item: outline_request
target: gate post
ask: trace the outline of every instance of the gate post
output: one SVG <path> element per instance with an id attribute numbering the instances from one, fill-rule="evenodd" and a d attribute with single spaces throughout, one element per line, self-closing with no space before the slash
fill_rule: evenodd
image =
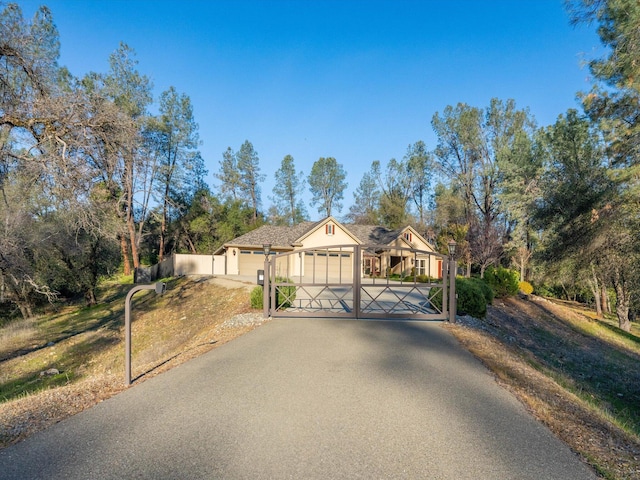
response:
<path id="1" fill-rule="evenodd" d="M 353 251 L 353 297 L 355 318 L 360 318 L 361 314 L 361 293 L 362 271 L 362 249 L 361 245 L 355 245 Z"/>
<path id="2" fill-rule="evenodd" d="M 456 323 L 457 304 L 456 287 L 456 278 L 457 262 L 455 257 L 456 245 L 456 241 L 452 240 L 448 242 L 449 258 L 449 308 L 449 323 Z"/>
<path id="3" fill-rule="evenodd" d="M 270 291 L 271 287 L 270 262 L 270 257 L 269 259 L 271 245 L 266 243 L 263 247 L 265 255 L 264 266 L 263 296 L 263 317 L 267 319 L 270 315 Z"/>

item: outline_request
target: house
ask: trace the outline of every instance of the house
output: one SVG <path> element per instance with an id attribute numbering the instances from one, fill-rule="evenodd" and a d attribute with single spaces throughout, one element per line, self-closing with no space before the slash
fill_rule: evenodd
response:
<path id="1" fill-rule="evenodd" d="M 265 225 L 224 244 L 215 254 L 226 256 L 226 275 L 255 276 L 257 271 L 264 268 L 265 256 L 264 246 L 269 244 L 270 254 L 298 252 L 298 255 L 284 256 L 289 260 L 278 274 L 301 277 L 313 274 L 314 281 L 319 277 L 352 276 L 354 244 L 362 247 L 361 270 L 361 276 L 383 276 L 387 274 L 409 274 L 426 275 L 436 278 L 442 278 L 442 259 L 438 256 L 428 254 L 436 250 L 411 225 L 393 231 L 380 226 L 342 224 L 331 216 L 317 222 L 303 222 L 294 226 L 279 226 Z M 322 268 L 318 267 L 321 258 L 324 263 Z M 374 245 L 379 248 L 365 248 Z"/>

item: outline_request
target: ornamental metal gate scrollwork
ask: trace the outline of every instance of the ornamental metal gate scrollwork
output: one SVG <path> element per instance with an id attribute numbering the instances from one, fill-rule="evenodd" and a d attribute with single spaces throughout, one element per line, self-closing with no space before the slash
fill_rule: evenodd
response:
<path id="1" fill-rule="evenodd" d="M 455 321 L 456 306 L 455 297 L 455 261 L 452 257 L 429 251 L 385 245 L 334 245 L 266 255 L 264 271 L 264 317 L 305 317 L 383 319 L 401 319 Z"/>

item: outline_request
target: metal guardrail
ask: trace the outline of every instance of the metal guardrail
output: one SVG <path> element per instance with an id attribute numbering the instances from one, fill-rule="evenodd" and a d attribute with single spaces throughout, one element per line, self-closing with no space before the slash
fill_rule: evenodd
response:
<path id="1" fill-rule="evenodd" d="M 166 290 L 166 283 L 158 282 L 158 283 L 147 285 L 139 285 L 132 288 L 128 293 L 125 300 L 125 385 L 127 386 L 131 385 L 131 307 L 132 296 L 139 291 L 144 290 L 155 290 L 156 294 L 164 294 Z"/>

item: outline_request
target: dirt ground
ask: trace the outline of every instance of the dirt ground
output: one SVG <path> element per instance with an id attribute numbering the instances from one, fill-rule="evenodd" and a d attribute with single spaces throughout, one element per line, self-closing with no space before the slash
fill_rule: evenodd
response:
<path id="1" fill-rule="evenodd" d="M 622 428 L 606 410 L 612 408 L 606 397 L 606 390 L 625 384 L 628 403 L 621 408 L 640 412 L 640 384 L 630 385 L 629 379 L 640 381 L 640 358 L 633 352 L 623 355 L 624 346 L 611 345 L 601 339 L 585 334 L 579 324 L 594 322 L 575 309 L 534 297 L 528 300 L 516 298 L 497 301 L 495 306 L 490 306 L 485 320 L 463 319 L 457 325 L 446 325 L 460 342 L 493 371 L 499 383 L 514 393 L 532 413 L 566 443 L 604 478 L 632 480 L 640 479 L 640 441 L 637 435 Z M 611 379 L 611 385 L 603 385 L 605 377 Z"/>

